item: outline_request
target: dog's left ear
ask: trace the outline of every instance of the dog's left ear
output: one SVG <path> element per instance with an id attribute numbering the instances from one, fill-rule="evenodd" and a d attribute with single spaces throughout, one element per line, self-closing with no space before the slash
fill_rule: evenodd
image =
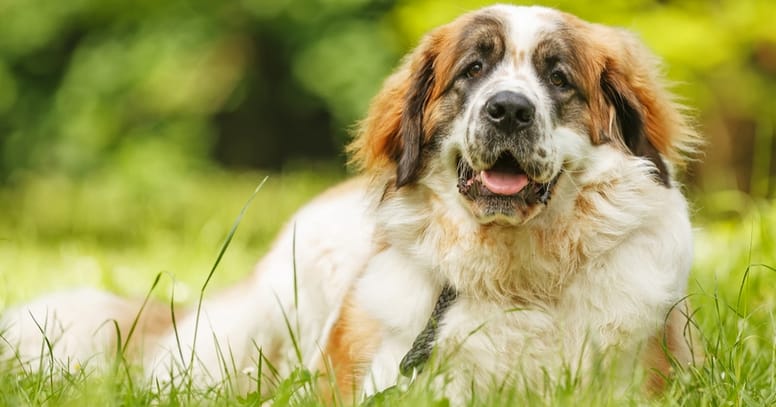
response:
<path id="1" fill-rule="evenodd" d="M 438 55 L 436 50 L 430 49 L 421 49 L 421 55 L 416 57 L 415 66 L 411 68 L 412 73 L 408 90 L 404 98 L 404 110 L 402 114 L 397 137 L 401 139 L 403 147 L 397 161 L 396 178 L 396 184 L 397 188 L 415 181 L 421 169 L 422 159 L 421 155 L 423 146 L 428 134 L 424 124 L 424 118 L 435 80 L 434 63 Z"/>
<path id="2" fill-rule="evenodd" d="M 624 30 L 598 26 L 597 28 L 608 32 L 598 33 L 599 38 L 605 38 L 603 69 L 600 76 L 600 85 L 608 107 L 608 128 L 605 132 L 609 140 L 623 144 L 633 154 L 647 159 L 654 164 L 656 178 L 666 186 L 670 186 L 669 168 L 665 160 L 677 166 L 683 166 L 686 161 L 688 153 L 693 153 L 698 144 L 697 136 L 684 113 L 684 108 L 675 102 L 675 98 L 667 89 L 661 75 L 659 61 L 634 35 Z"/>
<path id="3" fill-rule="evenodd" d="M 395 169 L 395 184 L 397 188 L 416 181 L 422 169 L 422 152 L 424 144 L 429 140 L 432 129 L 428 129 L 426 113 L 435 92 L 439 92 L 435 69 L 439 69 L 436 64 L 442 44 L 446 39 L 446 27 L 442 26 L 426 36 L 416 50 L 407 56 L 401 66 L 386 81 L 381 90 L 372 101 L 368 114 L 361 124 L 355 138 L 348 147 L 352 163 L 367 173 L 380 173 L 389 168 Z"/>

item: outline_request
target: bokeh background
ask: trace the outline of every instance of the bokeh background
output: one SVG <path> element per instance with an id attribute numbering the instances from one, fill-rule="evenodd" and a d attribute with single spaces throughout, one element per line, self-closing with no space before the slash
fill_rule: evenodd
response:
<path id="1" fill-rule="evenodd" d="M 0 0 L 0 307 L 44 291 L 71 285 L 100 285 L 125 294 L 141 295 L 157 272 L 164 272 L 182 302 L 202 282 L 230 225 L 255 186 L 265 175 L 269 176 L 230 247 L 215 285 L 226 284 L 246 274 L 285 218 L 306 199 L 346 175 L 342 145 L 386 75 L 427 30 L 487 2 L 476 1 L 304 0 L 66 0 Z M 547 3 L 590 20 L 633 29 L 666 63 L 666 72 L 685 103 L 693 107 L 697 123 L 708 142 L 698 162 L 685 177 L 699 228 L 705 231 L 698 236 L 699 268 L 713 273 L 744 273 L 731 265 L 750 264 L 753 251 L 773 265 L 773 238 L 776 159 L 776 2 L 768 0 L 586 1 L 555 0 Z M 740 245 L 739 254 L 720 257 L 720 249 Z M 749 254 L 749 263 L 738 258 Z"/>

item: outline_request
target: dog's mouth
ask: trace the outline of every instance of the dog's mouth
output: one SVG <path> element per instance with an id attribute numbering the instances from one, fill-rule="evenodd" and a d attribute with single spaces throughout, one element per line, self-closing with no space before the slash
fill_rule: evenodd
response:
<path id="1" fill-rule="evenodd" d="M 472 201 L 482 201 L 486 204 L 491 203 L 498 203 L 498 207 L 504 208 L 505 204 L 514 207 L 528 207 L 540 204 L 546 204 L 550 199 L 559 174 L 554 177 L 551 181 L 544 183 L 537 182 L 530 177 L 511 153 L 503 152 L 491 167 L 477 172 L 461 157 L 457 158 L 458 189 L 461 195 Z"/>

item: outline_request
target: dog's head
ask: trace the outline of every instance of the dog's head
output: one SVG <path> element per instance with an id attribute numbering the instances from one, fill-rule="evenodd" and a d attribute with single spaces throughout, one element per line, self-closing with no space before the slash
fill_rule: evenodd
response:
<path id="1" fill-rule="evenodd" d="M 670 188 L 670 168 L 682 163 L 683 152 L 692 148 L 696 137 L 660 80 L 656 58 L 631 34 L 623 30 L 588 23 L 570 15 L 540 7 L 494 6 L 470 13 L 429 33 L 385 84 L 373 102 L 358 135 L 350 147 L 355 162 L 368 174 L 392 174 L 392 185 L 399 188 L 421 183 L 443 194 L 452 190 L 478 221 L 520 224 L 535 216 L 547 205 L 562 174 L 580 170 L 592 150 L 606 146 L 651 163 L 653 180 Z"/>

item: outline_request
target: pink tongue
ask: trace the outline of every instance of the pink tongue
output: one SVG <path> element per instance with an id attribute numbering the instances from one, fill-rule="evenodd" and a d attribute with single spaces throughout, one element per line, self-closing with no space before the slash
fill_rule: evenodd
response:
<path id="1" fill-rule="evenodd" d="M 486 188 L 494 194 L 503 195 L 514 195 L 521 191 L 528 183 L 528 177 L 524 174 L 518 174 L 495 171 L 482 171 L 480 172 L 482 182 Z"/>

